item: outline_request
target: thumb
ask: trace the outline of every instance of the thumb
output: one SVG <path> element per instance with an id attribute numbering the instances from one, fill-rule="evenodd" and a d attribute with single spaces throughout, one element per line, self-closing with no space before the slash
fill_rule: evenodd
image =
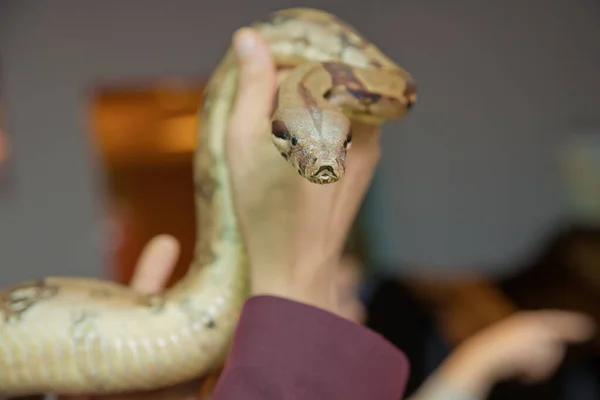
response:
<path id="1" fill-rule="evenodd" d="M 239 70 L 239 79 L 237 97 L 233 108 L 229 125 L 230 130 L 229 134 L 231 139 L 240 146 L 245 146 L 245 143 L 250 143 L 255 139 L 254 135 L 265 134 L 261 130 L 263 124 L 269 119 L 274 100 L 277 76 L 274 62 L 266 44 L 255 30 L 248 28 L 242 28 L 235 33 L 233 43 Z"/>
<path id="2" fill-rule="evenodd" d="M 151 294 L 161 292 L 164 288 L 176 265 L 180 251 L 180 245 L 175 237 L 168 235 L 160 235 L 153 238 L 143 249 L 130 284 L 131 287 L 138 292 Z"/>

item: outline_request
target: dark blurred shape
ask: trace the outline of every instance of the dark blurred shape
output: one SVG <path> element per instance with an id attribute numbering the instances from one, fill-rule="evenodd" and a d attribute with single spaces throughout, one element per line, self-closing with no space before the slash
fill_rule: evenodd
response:
<path id="1" fill-rule="evenodd" d="M 375 294 L 368 303 L 367 312 L 368 317 L 366 325 L 382 335 L 405 353 L 411 364 L 411 370 L 406 389 L 406 398 L 414 393 L 426 377 L 426 364 L 424 358 L 426 351 L 427 339 L 433 326 L 432 318 L 422 306 L 410 293 L 406 286 L 402 283 L 394 280 L 386 280 L 376 285 Z"/>
<path id="2" fill-rule="evenodd" d="M 552 236 L 532 264 L 521 273 L 503 282 L 502 286 L 507 295 L 511 298 L 523 309 L 556 308 L 583 312 L 593 316 L 596 322 L 600 327 L 600 225 L 571 224 L 560 228 Z M 600 357 L 600 330 L 592 342 L 574 349 L 570 357 L 580 358 Z"/>

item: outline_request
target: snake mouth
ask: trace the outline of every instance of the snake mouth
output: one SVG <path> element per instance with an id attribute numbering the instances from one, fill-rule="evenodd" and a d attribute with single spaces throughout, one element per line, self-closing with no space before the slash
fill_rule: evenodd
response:
<path id="1" fill-rule="evenodd" d="M 316 173 L 311 176 L 311 181 L 318 184 L 327 184 L 336 182 L 339 178 L 338 177 L 331 166 L 321 166 Z"/>

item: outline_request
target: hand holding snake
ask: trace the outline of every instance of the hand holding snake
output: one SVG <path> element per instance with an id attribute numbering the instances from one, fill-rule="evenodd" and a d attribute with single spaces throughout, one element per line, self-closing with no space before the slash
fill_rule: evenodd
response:
<path id="1" fill-rule="evenodd" d="M 378 125 L 402 116 L 417 98 L 411 76 L 358 34 L 355 30 L 329 13 L 307 9 L 280 10 L 252 26 L 266 44 L 277 67 L 290 70 L 277 89 L 273 114 L 269 109 L 235 123 L 235 102 L 244 96 L 238 89 L 238 78 L 242 79 L 233 50 L 228 51 L 207 85 L 194 164 L 198 230 L 195 254 L 187 275 L 172 288 L 160 294 L 141 294 L 121 285 L 94 279 L 52 277 L 16 285 L 0 292 L 0 363 L 4 372 L 0 377 L 0 392 L 10 394 L 60 393 L 65 394 L 100 394 L 149 390 L 175 385 L 207 374 L 220 366 L 227 353 L 239 312 L 248 295 L 274 289 L 251 287 L 249 278 L 272 273 L 283 284 L 299 279 L 322 281 L 301 268 L 307 265 L 324 267 L 338 257 L 348 228 L 365 191 L 378 158 Z M 257 135 L 245 137 L 251 131 Z"/>
<path id="2" fill-rule="evenodd" d="M 348 231 L 368 185 L 379 157 L 379 130 L 377 126 L 356 123 L 352 126 L 353 146 L 348 158 L 344 179 L 334 185 L 316 185 L 306 179 L 299 179 L 295 169 L 269 167 L 281 165 L 281 155 L 273 151 L 272 139 L 262 133 L 270 128 L 274 90 L 265 92 L 265 87 L 274 87 L 274 61 L 268 52 L 268 48 L 260 36 L 248 29 L 242 29 L 234 36 L 234 43 L 241 44 L 244 38 L 253 39 L 255 52 L 253 59 L 256 64 L 256 76 L 252 76 L 252 69 L 248 68 L 241 80 L 263 83 L 263 88 L 245 92 L 253 98 L 245 104 L 246 110 L 253 101 L 266 108 L 249 116 L 237 107 L 232 115 L 244 115 L 243 119 L 232 118 L 227 139 L 228 153 L 236 156 L 229 159 L 234 200 L 240 228 L 245 238 L 247 253 L 250 259 L 251 289 L 253 294 L 278 294 L 314 304 L 331 310 L 332 304 L 324 304 L 328 299 L 317 300 L 314 290 L 309 293 L 291 293 L 298 288 L 297 280 L 312 279 L 312 286 L 326 285 L 323 275 L 337 264 Z M 279 70 L 278 83 L 288 79 L 290 70 Z M 243 96 L 238 96 L 239 104 L 243 104 Z"/>

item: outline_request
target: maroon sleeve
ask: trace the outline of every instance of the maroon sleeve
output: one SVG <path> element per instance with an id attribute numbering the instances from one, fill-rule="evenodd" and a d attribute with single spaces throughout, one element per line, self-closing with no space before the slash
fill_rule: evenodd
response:
<path id="1" fill-rule="evenodd" d="M 242 312 L 229 358 L 213 394 L 212 400 L 398 400 L 402 397 L 408 375 L 409 365 L 404 355 L 381 336 L 366 328 L 318 308 L 278 297 L 258 296 L 248 300 Z"/>

